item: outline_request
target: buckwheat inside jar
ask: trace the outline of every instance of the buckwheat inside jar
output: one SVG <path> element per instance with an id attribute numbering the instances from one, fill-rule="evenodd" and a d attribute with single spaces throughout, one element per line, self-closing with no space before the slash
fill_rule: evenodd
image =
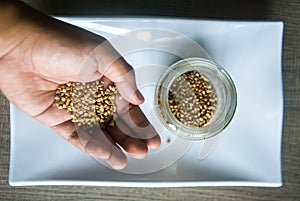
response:
<path id="1" fill-rule="evenodd" d="M 217 107 L 217 97 L 216 92 L 210 81 L 202 74 L 194 70 L 183 73 L 177 77 L 171 85 L 168 95 L 168 104 L 171 111 L 175 118 L 187 126 L 196 127 L 201 127 L 207 124 L 212 118 Z"/>

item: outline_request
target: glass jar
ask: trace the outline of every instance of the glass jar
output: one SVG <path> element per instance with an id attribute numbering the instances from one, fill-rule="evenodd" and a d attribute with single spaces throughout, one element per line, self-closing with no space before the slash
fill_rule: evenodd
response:
<path id="1" fill-rule="evenodd" d="M 219 133 L 227 127 L 234 115 L 237 104 L 237 95 L 235 86 L 229 74 L 219 65 L 210 60 L 201 58 L 187 58 L 189 59 L 184 59 L 177 62 L 167 69 L 160 79 L 155 92 L 155 97 L 156 113 L 159 119 L 168 130 L 169 130 L 174 134 L 185 139 L 196 140 L 206 139 Z M 209 80 L 216 93 L 217 99 L 217 106 L 211 119 L 202 127 L 194 127 L 188 126 L 177 119 L 170 110 L 168 98 L 171 85 L 181 75 L 190 71 L 197 71 Z"/>

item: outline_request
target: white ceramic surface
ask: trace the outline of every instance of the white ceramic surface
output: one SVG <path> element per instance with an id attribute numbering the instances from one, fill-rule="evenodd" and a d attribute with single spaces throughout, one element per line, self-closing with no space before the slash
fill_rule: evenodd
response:
<path id="1" fill-rule="evenodd" d="M 163 42 L 152 49 L 144 49 L 134 52 L 130 52 L 126 49 L 130 43 L 124 45 L 117 40 L 111 42 L 120 52 L 128 53 L 123 57 L 136 69 L 137 82 L 146 99 L 142 108 L 150 120 L 162 134 L 163 146 L 157 151 L 151 151 L 150 156 L 142 161 L 131 159 L 129 160 L 130 174 L 109 169 L 64 141 L 48 128 L 35 121 L 11 105 L 11 152 L 9 176 L 9 183 L 14 186 L 31 185 L 86 185 L 109 186 L 160 187 L 191 186 L 261 186 L 276 187 L 282 185 L 281 166 L 281 141 L 283 110 L 283 99 L 281 67 L 281 50 L 283 30 L 283 22 L 252 22 L 173 19 L 145 18 L 61 18 L 59 19 L 89 30 L 106 37 L 112 39 L 117 35 L 130 33 L 135 30 L 140 40 L 151 40 L 153 29 L 164 30 L 159 37 L 164 38 Z M 184 56 L 199 56 L 192 51 L 188 53 L 179 51 L 185 48 L 186 42 L 189 38 L 198 43 L 205 49 L 213 60 L 221 65 L 228 71 L 236 85 L 238 96 L 237 111 L 231 123 L 217 138 L 191 143 L 177 138 L 162 128 L 159 128 L 152 111 L 153 96 L 155 86 L 147 83 L 155 83 L 163 71 L 163 67 L 174 63 L 175 57 L 157 49 L 164 48 L 171 49 Z M 152 168 L 147 175 L 142 171 L 131 175 L 132 168 L 138 166 L 148 168 L 150 163 Z M 163 163 L 169 158 L 176 161 L 169 166 Z M 152 171 L 156 165 L 158 170 L 166 166 L 164 170 Z M 171 139 L 171 146 L 166 143 L 167 137 Z M 176 34 L 182 36 L 177 39 Z M 168 44 L 173 44 L 171 48 Z"/>

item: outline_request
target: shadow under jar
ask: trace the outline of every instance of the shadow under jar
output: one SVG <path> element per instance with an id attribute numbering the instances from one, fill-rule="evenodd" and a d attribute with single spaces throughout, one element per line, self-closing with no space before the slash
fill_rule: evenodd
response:
<path id="1" fill-rule="evenodd" d="M 237 95 L 235 86 L 229 74 L 219 65 L 207 59 L 199 58 L 191 58 L 181 60 L 172 65 L 162 76 L 156 88 L 155 97 L 156 112 L 158 117 L 165 127 L 174 134 L 185 139 L 196 140 L 206 139 L 219 133 L 227 127 L 234 115 L 237 103 Z"/>

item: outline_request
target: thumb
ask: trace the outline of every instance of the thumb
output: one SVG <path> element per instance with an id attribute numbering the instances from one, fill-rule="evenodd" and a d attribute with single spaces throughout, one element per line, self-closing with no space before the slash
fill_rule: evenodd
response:
<path id="1" fill-rule="evenodd" d="M 110 65 L 108 69 L 104 72 L 104 76 L 105 76 L 115 83 L 116 83 L 119 92 L 122 97 L 127 101 L 132 104 L 137 105 L 141 104 L 144 102 L 144 98 L 140 91 L 137 88 L 135 78 L 135 74 L 133 68 L 121 57 L 120 57 Z"/>
<path id="2" fill-rule="evenodd" d="M 144 102 L 144 98 L 137 88 L 135 80 L 135 74 L 133 69 L 118 52 L 109 42 L 110 41 L 105 41 L 99 46 L 94 50 L 96 61 L 98 64 L 98 71 L 103 75 L 109 79 L 116 84 L 119 92 L 122 97 L 131 104 L 138 105 Z"/>

